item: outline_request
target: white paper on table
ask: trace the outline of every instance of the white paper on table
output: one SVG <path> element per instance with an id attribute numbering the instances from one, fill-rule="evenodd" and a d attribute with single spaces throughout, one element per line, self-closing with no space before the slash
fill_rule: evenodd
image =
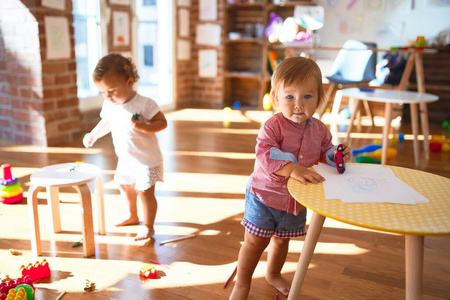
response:
<path id="1" fill-rule="evenodd" d="M 346 165 L 346 169 L 343 174 L 339 174 L 335 168 L 325 164 L 314 165 L 314 169 L 326 179 L 323 184 L 326 199 L 339 199 L 344 202 L 353 203 L 379 203 L 383 202 L 403 204 L 425 203 L 430 201 L 420 194 L 397 177 L 390 168 L 377 165 Z"/>

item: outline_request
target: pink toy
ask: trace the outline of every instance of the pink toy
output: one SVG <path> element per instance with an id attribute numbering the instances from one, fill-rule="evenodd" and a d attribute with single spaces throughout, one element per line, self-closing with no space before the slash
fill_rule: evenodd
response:
<path id="1" fill-rule="evenodd" d="M 20 268 L 21 275 L 24 276 L 28 275 L 32 281 L 47 277 L 51 275 L 49 266 L 47 261 L 45 259 L 41 262 L 37 261 L 34 265 L 30 263 L 25 267 L 23 264 Z"/>
<path id="2" fill-rule="evenodd" d="M 12 176 L 11 171 L 11 164 L 2 164 L 1 167 L 3 177 L 0 180 L 0 201 L 6 204 L 12 204 L 20 202 L 23 198 L 23 190 L 17 178 Z"/>

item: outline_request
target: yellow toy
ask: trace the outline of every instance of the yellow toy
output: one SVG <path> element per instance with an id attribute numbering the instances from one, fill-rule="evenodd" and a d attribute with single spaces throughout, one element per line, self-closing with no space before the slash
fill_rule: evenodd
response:
<path id="1" fill-rule="evenodd" d="M 366 153 L 363 155 L 368 156 L 374 158 L 381 159 L 382 155 L 382 149 L 379 149 L 375 151 L 370 153 Z M 387 154 L 387 158 L 389 159 L 393 158 L 397 156 L 397 149 L 389 147 L 388 150 Z"/>

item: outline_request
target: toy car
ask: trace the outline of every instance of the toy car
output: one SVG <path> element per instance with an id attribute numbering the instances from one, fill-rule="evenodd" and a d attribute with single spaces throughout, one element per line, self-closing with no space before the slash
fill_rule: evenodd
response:
<path id="1" fill-rule="evenodd" d="M 343 155 L 344 147 L 342 144 L 339 144 L 337 148 L 337 151 L 335 157 L 336 166 L 337 170 L 340 174 L 344 173 L 345 169 L 345 166 L 343 158 L 344 154 Z"/>

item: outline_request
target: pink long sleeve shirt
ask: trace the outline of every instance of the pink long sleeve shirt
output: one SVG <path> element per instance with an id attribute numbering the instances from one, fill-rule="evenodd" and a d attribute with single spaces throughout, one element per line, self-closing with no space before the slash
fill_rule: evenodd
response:
<path id="1" fill-rule="evenodd" d="M 304 207 L 295 201 L 288 191 L 287 186 L 288 177 L 276 175 L 275 172 L 279 170 L 287 164 L 293 162 L 305 167 L 309 167 L 320 162 L 326 163 L 326 159 L 327 151 L 332 151 L 333 147 L 331 141 L 332 137 L 327 127 L 319 120 L 312 118 L 301 124 L 295 123 L 285 118 L 281 113 L 277 113 L 267 121 L 261 128 L 258 134 L 256 148 L 256 158 L 254 170 L 250 177 L 251 182 L 250 191 L 254 194 L 265 204 L 273 208 L 297 215 Z"/>

